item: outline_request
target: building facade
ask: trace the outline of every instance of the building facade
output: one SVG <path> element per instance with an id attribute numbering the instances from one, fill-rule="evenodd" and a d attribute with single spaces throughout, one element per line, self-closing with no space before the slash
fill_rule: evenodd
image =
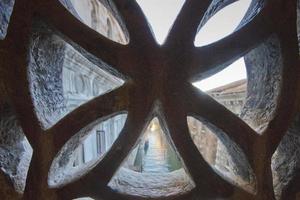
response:
<path id="1" fill-rule="evenodd" d="M 70 45 L 66 45 L 63 64 L 62 78 L 63 84 L 63 91 L 66 107 L 66 112 L 70 112 L 82 104 L 98 96 L 108 92 L 122 85 L 125 81 L 112 75 L 91 62 L 77 51 Z M 126 120 L 126 114 L 124 114 L 115 116 L 93 126 L 82 142 L 76 150 L 73 166 L 78 166 L 88 162 L 104 154 L 111 146 L 119 134 Z M 79 19 L 84 23 L 108 38 L 117 42 L 126 43 L 126 37 L 123 33 L 122 29 L 110 10 L 107 9 L 103 4 L 96 0 L 90 1 L 72 0 L 71 2 Z"/>
<path id="2" fill-rule="evenodd" d="M 188 117 L 188 123 L 191 135 L 194 142 L 204 158 L 211 166 L 217 170 L 227 178 L 231 179 L 239 184 L 243 184 L 245 185 L 250 184 L 244 182 L 251 182 L 254 180 L 249 180 L 248 177 L 240 177 L 240 171 L 238 174 L 238 169 L 235 168 L 235 161 L 232 160 L 232 155 L 230 155 L 227 149 L 222 142 L 220 138 L 216 134 L 216 132 L 220 132 L 220 130 L 216 130 L 214 126 L 206 122 L 204 119 L 201 121 L 192 117 Z M 208 94 L 218 102 L 236 115 L 240 115 L 240 114 L 245 102 L 247 93 L 247 80 L 243 79 L 243 80 L 236 81 L 207 91 L 207 95 Z"/>

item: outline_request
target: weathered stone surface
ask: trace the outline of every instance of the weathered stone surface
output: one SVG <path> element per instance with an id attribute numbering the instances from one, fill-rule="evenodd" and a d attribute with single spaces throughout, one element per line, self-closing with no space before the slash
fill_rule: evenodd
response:
<path id="1" fill-rule="evenodd" d="M 87 173 L 95 162 L 101 158 L 98 157 L 90 163 L 77 166 L 73 166 L 74 161 L 78 155 L 76 154 L 76 150 L 79 146 L 79 145 L 83 143 L 84 138 L 90 134 L 93 127 L 100 123 L 99 121 L 95 121 L 85 127 L 76 134 L 66 143 L 58 154 L 54 159 L 50 169 L 48 183 L 52 187 L 56 187 L 60 185 L 68 183 L 76 178 L 80 177 Z"/>
<path id="2" fill-rule="evenodd" d="M 108 150 L 119 135 L 120 131 L 123 127 L 127 116 L 126 114 L 122 114 L 107 119 L 103 118 L 97 120 L 85 127 L 76 134 L 66 143 L 58 154 L 54 159 L 50 170 L 48 182 L 50 186 L 56 187 L 60 185 L 75 179 L 83 175 L 88 172 L 92 168 L 95 163 L 102 159 L 106 152 Z M 107 132 L 106 139 L 106 147 L 105 151 L 100 154 L 94 155 L 90 155 L 91 159 L 85 158 L 85 161 L 80 161 L 76 164 L 77 163 L 73 163 L 80 157 L 84 157 L 84 151 L 90 151 L 94 150 L 99 151 L 96 146 L 97 142 L 96 131 L 99 130 L 103 130 Z M 92 135 L 94 136 L 95 141 L 90 141 L 85 142 L 86 139 Z M 114 124 L 115 120 L 122 123 Z M 109 127 L 110 129 L 106 129 Z"/>
<path id="3" fill-rule="evenodd" d="M 198 27 L 198 32 L 205 24 L 205 23 L 217 13 L 225 7 L 237 1 L 238 0 L 213 0 L 211 4 L 205 14 L 203 19 Z M 263 7 L 266 1 L 267 0 L 252 0 L 247 12 L 246 12 L 244 17 L 241 21 L 237 28 L 234 30 L 237 31 L 240 29 L 254 18 L 260 11 Z M 212 69 L 207 71 L 206 73 L 201 76 L 201 79 L 207 78 L 212 75 L 215 74 L 223 69 L 224 69 L 235 61 L 236 60 L 228 60 L 227 62 L 220 64 Z"/>
<path id="4" fill-rule="evenodd" d="M 282 58 L 281 53 L 279 42 L 276 36 L 274 35 L 264 43 L 255 49 L 248 53 L 245 57 L 245 61 L 247 68 L 248 84 L 247 97 L 245 105 L 241 113 L 241 118 L 249 124 L 255 130 L 260 133 L 265 130 L 269 122 L 273 119 L 280 89 L 281 82 Z"/>
<path id="5" fill-rule="evenodd" d="M 0 110 L 0 165 L 1 169 L 9 178 L 16 191 L 20 193 L 24 191 L 26 179 L 32 153 L 32 150 L 30 146 L 23 133 L 21 126 L 20 126 L 15 114 L 9 104 Z"/>
<path id="6" fill-rule="evenodd" d="M 15 0 L 1 0 L 0 3 L 0 40 L 4 38 L 6 35 L 7 29 L 9 22 L 10 17 L 13 9 L 14 1 Z"/>
<path id="7" fill-rule="evenodd" d="M 200 28 L 204 26 L 207 21 L 212 17 L 219 11 L 228 5 L 236 1 L 237 0 L 213 0 L 211 4 L 207 10 L 204 17 L 201 22 L 198 28 L 200 31 Z"/>
<path id="8" fill-rule="evenodd" d="M 277 95 L 280 88 L 280 64 L 281 59 L 278 55 L 278 42 L 273 38 L 263 45 L 246 56 L 246 62 L 248 62 L 248 75 L 251 79 L 252 84 L 249 88 L 248 95 L 248 103 L 245 108 L 243 116 L 256 130 L 263 130 L 274 115 L 276 104 Z M 37 77 L 33 76 L 29 77 L 33 79 L 32 90 L 33 96 L 38 104 L 37 108 L 41 110 L 40 118 L 46 118 L 45 122 L 50 124 L 58 119 L 61 111 L 56 112 L 64 107 L 62 92 L 61 82 L 56 82 L 57 86 L 53 83 L 58 80 L 60 80 L 57 75 L 59 73 L 61 63 L 61 59 L 58 55 L 62 55 L 63 49 L 64 47 L 56 37 L 50 33 L 50 37 L 46 38 L 38 34 L 33 39 L 33 46 L 31 56 L 34 63 L 33 71 L 38 73 Z M 298 146 L 298 139 L 292 134 L 284 145 L 278 148 L 288 152 L 284 157 L 280 156 L 278 162 L 275 164 L 281 174 L 281 169 L 286 170 L 289 163 L 281 159 L 287 159 L 291 156 L 292 162 L 291 166 L 288 166 L 288 173 L 297 168 L 298 164 L 293 164 L 299 156 L 291 152 Z M 3 147 L 4 151 L 0 153 L 5 158 L 10 158 L 10 151 L 14 154 L 21 154 L 18 150 L 15 151 L 10 149 L 7 151 Z M 8 162 L 8 167 L 11 171 L 10 173 L 14 174 L 18 170 L 9 163 Z M 13 162 L 19 162 L 20 156 L 16 160 L 13 156 L 10 160 Z M 48 61 L 54 52 L 54 60 Z M 225 139 L 225 145 L 231 145 L 231 143 Z M 235 152 L 235 148 L 229 148 L 231 152 Z M 19 140 L 15 135 L 13 140 Z M 49 49 L 49 53 L 45 51 L 45 48 Z M 288 146 L 294 142 L 296 142 L 294 145 Z M 46 101 L 41 103 L 40 99 Z M 16 144 L 17 149 L 21 147 Z M 53 63 L 55 65 L 54 70 L 52 65 Z M 2 176 L 1 175 L 0 182 L 2 181 Z M 31 187 L 34 191 L 34 186 Z M 53 75 L 52 70 L 55 71 Z M 12 143 L 11 146 L 16 145 Z M 56 66 L 57 62 L 59 67 Z M 57 98 L 57 94 L 60 96 Z"/>
<path id="9" fill-rule="evenodd" d="M 207 130 L 214 134 L 218 138 L 218 142 L 216 154 L 216 159 L 214 167 L 221 173 L 223 177 L 227 179 L 231 182 L 250 192 L 254 192 L 255 184 L 255 176 L 246 157 L 241 149 L 228 137 L 226 133 L 204 120 L 203 119 L 203 123 Z"/>
<path id="10" fill-rule="evenodd" d="M 238 27 L 236 28 L 238 29 L 240 28 L 252 20 L 261 10 L 265 4 L 266 0 L 252 0 L 252 1 L 247 12 L 245 16 Z"/>
<path id="11" fill-rule="evenodd" d="M 143 173 L 135 172 L 129 169 L 124 168 L 120 168 L 119 172 L 118 172 L 114 178 L 110 182 L 108 186 L 120 193 L 127 194 L 131 195 L 151 198 L 158 197 L 164 197 L 174 195 L 178 195 L 183 194 L 191 190 L 195 187 L 193 182 L 183 168 L 169 173 Z"/>
<path id="12" fill-rule="evenodd" d="M 5 83 L 1 79 L 0 84 L 0 152 L 0 198 L 10 199 L 11 200 L 16 199 L 20 199 L 21 197 L 20 193 L 24 192 L 26 179 L 31 157 L 32 150 L 29 144 L 24 135 L 21 127 L 13 110 L 13 109 L 9 103 L 9 99 L 7 96 Z M 0 3 L 0 39 L 4 39 L 6 35 L 7 30 L 9 21 L 13 8 L 14 0 L 2 0 Z M 0 69 L 0 73 L 3 74 L 1 71 Z M 0 77 L 2 79 L 4 77 Z"/>
<path id="13" fill-rule="evenodd" d="M 210 165 L 213 168 L 223 177 L 230 182 L 250 192 L 254 193 L 255 187 L 255 176 L 250 166 L 246 157 L 240 148 L 236 144 L 232 142 L 226 134 L 211 124 L 204 120 L 200 121 L 192 117 L 188 117 L 188 122 L 191 135 L 195 144 L 200 152 L 204 158 Z"/>
<path id="14" fill-rule="evenodd" d="M 273 156 L 272 160 L 273 180 L 274 187 L 276 196 L 280 197 L 282 189 L 289 184 L 289 183 L 294 176 L 295 172 L 300 169 L 300 115 L 298 115 L 289 129 L 287 133 L 281 142 Z"/>
<path id="15" fill-rule="evenodd" d="M 206 12 L 204 17 L 201 22 L 198 28 L 200 30 L 210 18 L 214 16 L 217 12 L 221 10 L 225 7 L 237 1 L 238 0 L 213 0 L 211 4 Z M 259 12 L 261 10 L 265 3 L 265 0 L 252 0 L 252 1 L 246 14 L 245 15 L 245 16 L 236 30 L 240 29 L 243 26 L 252 20 Z"/>
<path id="16" fill-rule="evenodd" d="M 28 68 L 28 74 L 30 83 L 30 87 L 31 93 L 37 116 L 41 123 L 44 128 L 49 128 L 60 119 L 64 116 L 65 112 L 65 103 L 63 94 L 62 79 L 62 71 L 64 60 L 65 42 L 56 35 L 49 29 L 45 26 L 41 25 L 37 25 L 34 32 L 32 36 L 31 44 L 30 57 L 30 64 Z"/>
<path id="17" fill-rule="evenodd" d="M 32 96 L 38 118 L 45 129 L 49 128 L 63 117 L 70 110 L 66 108 L 66 99 L 70 96 L 65 92 L 73 92 L 70 88 L 66 88 L 66 81 L 71 81 L 67 79 L 71 77 L 73 73 L 63 74 L 64 69 L 78 70 L 78 66 L 85 65 L 80 76 L 76 76 L 77 79 L 76 84 L 67 84 L 72 86 L 76 91 L 81 89 L 86 91 L 79 91 L 78 96 L 82 95 L 83 101 L 82 103 L 103 92 L 113 88 L 116 85 L 120 85 L 122 81 L 118 79 L 115 84 L 110 86 L 102 91 L 97 92 L 99 84 L 104 85 L 101 81 L 95 79 L 94 83 L 90 83 L 90 77 L 86 77 L 89 68 L 95 68 L 90 70 L 99 74 L 99 70 L 96 65 L 92 63 L 88 60 L 45 25 L 41 25 L 41 23 L 37 21 L 32 38 L 31 45 L 31 62 L 29 68 L 29 77 Z M 119 24 L 111 13 L 113 8 L 108 9 L 95 0 L 84 2 L 76 0 L 61 0 L 61 3 L 68 8 L 70 12 L 89 26 L 111 39 L 122 43 L 126 42 L 126 36 Z M 100 60 L 97 64 L 103 68 L 109 68 Z M 90 95 L 91 92 L 82 87 L 94 88 L 94 95 Z M 106 79 L 112 77 L 107 73 Z M 84 85 L 78 86 L 82 81 Z M 70 105 L 74 108 L 78 106 Z M 111 5 L 107 4 L 108 8 Z M 102 69 L 102 74 L 104 73 Z M 82 93 L 87 92 L 87 94 Z"/>
<path id="18" fill-rule="evenodd" d="M 11 183 L 9 176 L 0 170 L 0 186 L 1 184 L 0 191 L 0 197 L 4 200 L 17 200 L 21 199 L 21 195 L 17 193 L 14 189 L 12 184 Z"/>
<path id="19" fill-rule="evenodd" d="M 80 17 L 74 8 L 72 3 L 71 0 L 59 0 L 69 11 L 70 12 L 76 17 L 79 19 L 80 19 Z"/>
<path id="20" fill-rule="evenodd" d="M 199 151 L 207 162 L 211 165 L 215 165 L 218 145 L 218 138 L 210 131 L 205 127 L 205 125 L 198 120 L 192 117 L 187 117 L 187 121 L 189 128 L 190 133 L 193 140 Z"/>
<path id="21" fill-rule="evenodd" d="M 286 134 L 282 140 L 272 158 L 272 162 L 273 182 L 275 194 L 278 199 L 281 197 L 282 192 L 285 187 L 288 187 L 295 175 L 295 173 L 300 171 L 300 114 L 298 113 L 289 128 Z M 298 41 L 300 45 L 300 1 L 298 0 L 297 19 L 297 23 Z M 300 199 L 299 195 L 295 199 Z"/>

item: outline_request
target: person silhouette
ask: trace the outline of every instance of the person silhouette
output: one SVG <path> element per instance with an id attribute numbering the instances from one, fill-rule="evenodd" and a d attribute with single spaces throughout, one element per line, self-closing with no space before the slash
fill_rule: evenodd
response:
<path id="1" fill-rule="evenodd" d="M 147 138 L 144 144 L 144 152 L 146 155 L 149 148 L 149 139 Z"/>

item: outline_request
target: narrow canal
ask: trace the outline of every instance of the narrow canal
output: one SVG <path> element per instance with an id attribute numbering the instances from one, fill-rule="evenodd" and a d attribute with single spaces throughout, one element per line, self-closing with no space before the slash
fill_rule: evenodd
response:
<path id="1" fill-rule="evenodd" d="M 165 173 L 173 171 L 181 168 L 182 166 L 180 161 L 175 151 L 172 147 L 168 141 L 159 124 L 158 120 L 154 119 L 152 123 L 146 133 L 145 136 L 140 145 L 139 151 L 137 157 L 139 157 L 139 164 L 137 161 L 136 164 L 140 166 L 141 172 L 146 173 Z"/>

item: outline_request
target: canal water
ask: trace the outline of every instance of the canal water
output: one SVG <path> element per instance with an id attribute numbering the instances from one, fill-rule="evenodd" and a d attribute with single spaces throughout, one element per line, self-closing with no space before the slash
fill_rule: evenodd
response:
<path id="1" fill-rule="evenodd" d="M 181 168 L 182 166 L 178 157 L 175 151 L 169 143 L 161 129 L 159 128 L 158 130 L 150 132 L 148 134 L 142 143 L 143 150 L 142 153 L 143 155 L 141 161 L 142 161 L 141 172 L 148 173 L 165 173 L 173 171 Z M 146 141 L 148 141 L 148 148 L 144 146 L 147 146 Z"/>

